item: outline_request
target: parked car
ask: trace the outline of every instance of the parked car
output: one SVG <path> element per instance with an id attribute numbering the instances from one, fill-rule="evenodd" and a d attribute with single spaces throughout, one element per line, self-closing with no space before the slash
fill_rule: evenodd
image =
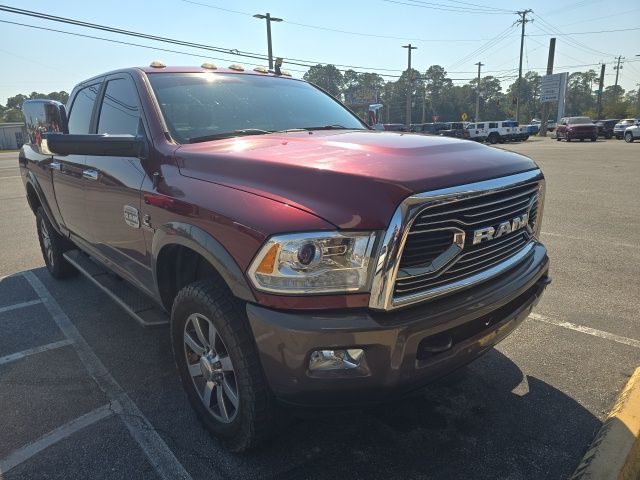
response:
<path id="1" fill-rule="evenodd" d="M 413 124 L 411 131 L 419 133 L 432 134 L 438 134 L 442 130 L 444 130 L 448 128 L 447 124 L 443 122 L 433 122 L 435 123 Z"/>
<path id="2" fill-rule="evenodd" d="M 634 125 L 627 127 L 624 133 L 624 138 L 627 143 L 631 143 L 636 139 L 640 139 L 640 122 Z"/>
<path id="3" fill-rule="evenodd" d="M 597 139 L 597 127 L 589 117 L 566 117 L 561 119 L 560 123 L 556 129 L 556 139 L 559 141 L 564 138 L 568 142 L 579 138 L 581 142 L 588 138 L 594 143 Z"/>
<path id="4" fill-rule="evenodd" d="M 382 124 L 384 130 L 387 131 L 399 131 L 403 132 L 406 131 L 406 125 L 404 124 L 394 123 L 391 123 L 387 124 Z"/>
<path id="5" fill-rule="evenodd" d="M 28 100 L 22 107 L 27 130 L 49 132 L 24 145 L 19 155 L 20 172 L 36 225 L 46 269 L 57 279 L 82 271 L 144 325 L 152 318 L 169 320 L 172 351 L 187 397 L 204 424 L 232 451 L 244 451 L 271 436 L 291 406 L 317 408 L 377 403 L 407 393 L 469 362 L 509 335 L 529 314 L 550 281 L 548 253 L 540 240 L 545 184 L 541 169 L 525 156 L 456 139 L 373 131 L 339 102 L 311 84 L 258 69 L 246 72 L 241 66 L 167 67 L 155 61 L 151 67 L 122 69 L 92 77 L 73 88 L 67 108 L 51 100 Z M 128 285 L 138 291 L 135 306 L 121 295 Z M 108 270 L 123 279 L 111 290 Z M 142 296 L 150 307 L 138 308 Z M 161 399 L 164 392 L 147 392 Z"/>
<path id="6" fill-rule="evenodd" d="M 614 134 L 614 127 L 619 121 L 619 119 L 608 119 L 604 120 L 600 120 L 595 123 L 598 129 L 598 136 L 603 137 L 607 139 L 611 139 Z"/>
<path id="7" fill-rule="evenodd" d="M 556 120 L 548 119 L 547 124 L 547 130 L 549 131 L 553 131 L 556 127 Z M 535 118 L 531 120 L 531 124 L 540 126 L 541 124 L 541 120 L 539 119 L 535 119 Z"/>
<path id="8" fill-rule="evenodd" d="M 463 122 L 445 122 L 445 128 L 439 130 L 438 133 L 439 135 L 466 139 L 470 138 L 469 133 Z"/>
<path id="9" fill-rule="evenodd" d="M 528 133 L 522 132 L 517 122 L 510 120 L 503 121 L 489 121 L 467 124 L 467 130 L 470 139 L 480 141 L 486 141 L 491 144 L 504 143 L 507 141 L 528 139 Z"/>
<path id="10" fill-rule="evenodd" d="M 614 126 L 613 133 L 617 139 L 621 140 L 624 136 L 625 131 L 627 127 L 637 124 L 640 119 L 630 118 L 621 120 Z"/>

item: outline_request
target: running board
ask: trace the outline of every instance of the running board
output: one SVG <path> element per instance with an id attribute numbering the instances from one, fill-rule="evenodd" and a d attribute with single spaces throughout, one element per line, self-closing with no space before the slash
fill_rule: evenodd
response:
<path id="1" fill-rule="evenodd" d="M 152 327 L 165 325 L 169 324 L 169 318 L 150 298 L 136 289 L 127 282 L 116 277 L 110 272 L 79 250 L 72 250 L 63 254 L 64 258 L 92 282 L 110 297 L 144 327 Z"/>

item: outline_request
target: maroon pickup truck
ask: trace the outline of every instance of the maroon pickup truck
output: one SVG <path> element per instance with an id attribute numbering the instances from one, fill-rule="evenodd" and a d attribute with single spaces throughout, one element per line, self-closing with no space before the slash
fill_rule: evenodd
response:
<path id="1" fill-rule="evenodd" d="M 547 252 L 539 239 L 545 188 L 543 173 L 529 157 L 456 139 L 371 130 L 336 100 L 309 83 L 258 69 L 245 72 L 238 64 L 222 70 L 206 63 L 202 68 L 171 68 L 155 63 L 151 67 L 122 69 L 86 80 L 74 88 L 67 107 L 48 100 L 27 101 L 23 108 L 29 139 L 18 156 L 28 201 L 34 215 L 47 270 L 58 279 L 81 272 L 106 290 L 132 315 L 145 324 L 168 322 L 176 364 L 189 400 L 207 427 L 233 451 L 243 451 L 269 436 L 281 423 L 286 406 L 314 408 L 381 402 L 415 389 L 467 363 L 506 337 L 528 316 L 549 281 Z M 156 305 L 156 318 L 141 302 Z"/>

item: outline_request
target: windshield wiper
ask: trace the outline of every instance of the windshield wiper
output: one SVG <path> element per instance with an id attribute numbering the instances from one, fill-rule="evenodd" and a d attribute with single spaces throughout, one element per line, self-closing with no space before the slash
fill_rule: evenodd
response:
<path id="1" fill-rule="evenodd" d="M 312 127 L 304 127 L 304 130 L 308 131 L 321 130 L 326 130 L 343 129 L 347 129 L 349 128 L 342 125 L 337 124 L 333 124 L 331 125 L 320 126 Z"/>
<path id="2" fill-rule="evenodd" d="M 275 132 L 259 129 L 241 129 L 228 132 L 220 133 L 197 137 L 193 137 L 189 139 L 189 143 L 194 143 L 208 141 L 212 140 L 229 138 L 242 136 L 259 135 L 269 134 Z"/>

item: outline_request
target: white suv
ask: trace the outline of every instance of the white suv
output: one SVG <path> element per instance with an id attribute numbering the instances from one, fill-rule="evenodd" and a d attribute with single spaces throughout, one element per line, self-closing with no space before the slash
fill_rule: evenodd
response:
<path id="1" fill-rule="evenodd" d="M 630 143 L 634 141 L 634 139 L 640 139 L 640 120 L 637 120 L 635 125 L 630 126 L 625 129 L 624 134 L 624 138 L 625 142 Z"/>

